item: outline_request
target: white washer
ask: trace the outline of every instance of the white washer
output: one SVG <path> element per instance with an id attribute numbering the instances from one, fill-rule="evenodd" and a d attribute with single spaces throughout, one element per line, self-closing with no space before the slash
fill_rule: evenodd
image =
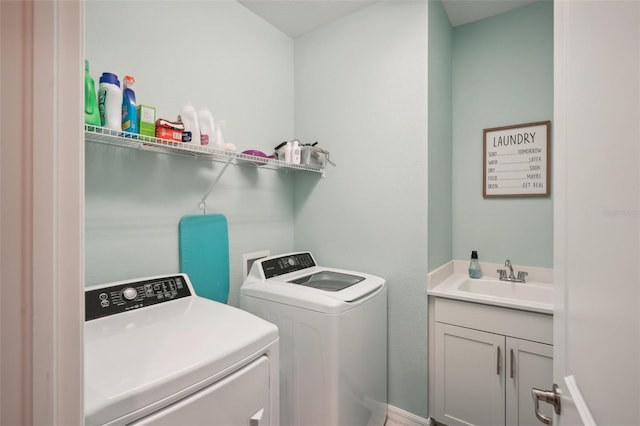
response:
<path id="1" fill-rule="evenodd" d="M 278 325 L 280 338 L 280 417 L 282 426 L 348 426 L 383 425 L 386 419 L 387 405 L 387 287 L 384 279 L 365 273 L 318 266 L 310 252 L 302 252 L 264 258 L 255 262 L 240 291 L 240 307 Z"/>
<path id="2" fill-rule="evenodd" d="M 183 425 L 258 426 L 279 424 L 278 393 L 278 335 L 276 326 L 245 311 L 207 299 L 196 296 L 186 274 L 175 274 L 113 283 L 85 288 L 86 315 L 84 329 L 84 400 L 86 425 Z"/>

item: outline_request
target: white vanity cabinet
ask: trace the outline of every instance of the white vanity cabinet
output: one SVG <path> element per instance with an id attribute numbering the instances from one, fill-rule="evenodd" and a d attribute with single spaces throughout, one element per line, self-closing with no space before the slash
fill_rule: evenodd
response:
<path id="1" fill-rule="evenodd" d="M 535 418 L 531 387 L 546 388 L 552 381 L 552 315 L 442 298 L 435 299 L 435 420 L 450 426 L 461 425 L 511 426 L 520 425 L 543 425 Z M 550 416 L 552 412 L 545 412 L 543 403 L 543 413 Z"/>

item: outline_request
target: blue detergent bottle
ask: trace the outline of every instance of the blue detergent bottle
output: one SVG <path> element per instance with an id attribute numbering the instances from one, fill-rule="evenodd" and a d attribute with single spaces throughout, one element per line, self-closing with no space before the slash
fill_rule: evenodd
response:
<path id="1" fill-rule="evenodd" d="M 135 80 L 132 76 L 126 75 L 123 80 L 123 88 L 124 86 L 122 105 L 122 130 L 128 132 L 136 134 L 139 134 L 137 111 L 135 93 L 131 87 L 134 84 Z"/>

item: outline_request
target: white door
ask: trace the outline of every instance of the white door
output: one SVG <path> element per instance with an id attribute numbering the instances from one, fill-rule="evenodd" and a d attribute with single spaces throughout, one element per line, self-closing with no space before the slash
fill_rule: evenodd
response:
<path id="1" fill-rule="evenodd" d="M 562 412 L 554 420 L 555 425 L 594 424 L 605 425 L 640 425 L 640 349 L 640 248 L 640 106 L 640 1 L 580 1 L 556 0 L 554 8 L 555 101 L 554 110 L 554 262 L 557 293 L 554 321 L 554 380 L 561 396 Z M 572 375 L 579 391 L 571 394 L 566 379 Z M 586 403 L 580 406 L 579 392 Z"/>

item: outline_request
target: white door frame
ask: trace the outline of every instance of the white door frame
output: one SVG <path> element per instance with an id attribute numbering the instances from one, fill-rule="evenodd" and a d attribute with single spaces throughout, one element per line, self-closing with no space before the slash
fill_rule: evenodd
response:
<path id="1" fill-rule="evenodd" d="M 82 396 L 83 392 L 82 355 L 84 256 L 84 146 L 82 129 L 84 32 L 83 0 L 1 0 L 0 5 L 0 169 L 0 359 L 1 374 L 0 401 L 0 424 L 83 424 Z"/>

